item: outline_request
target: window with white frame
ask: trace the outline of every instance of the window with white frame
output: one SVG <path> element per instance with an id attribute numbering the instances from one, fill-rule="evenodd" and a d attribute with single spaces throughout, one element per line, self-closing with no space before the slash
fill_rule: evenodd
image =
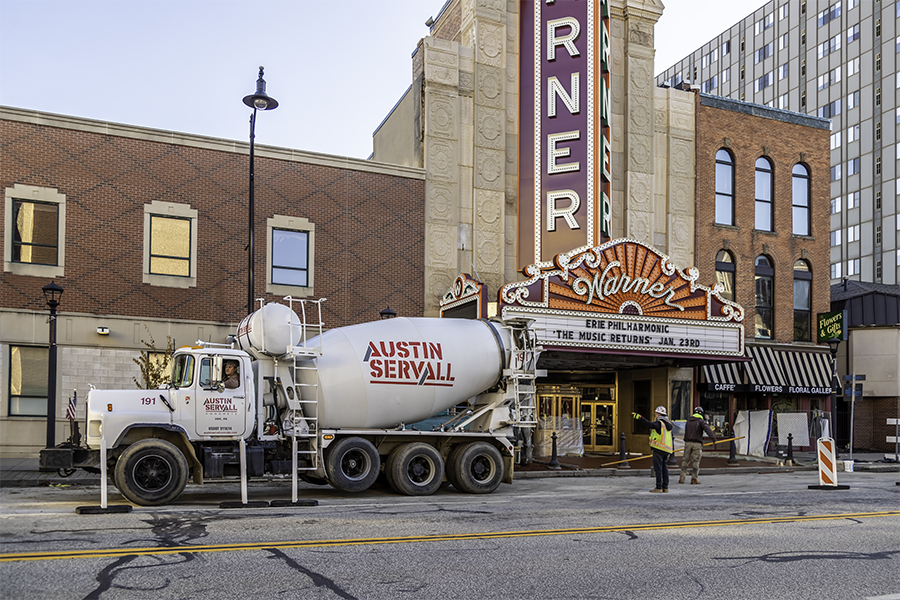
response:
<path id="1" fill-rule="evenodd" d="M 709 93 L 717 87 L 717 76 L 713 76 L 702 84 L 702 91 L 705 93 Z"/>
<path id="2" fill-rule="evenodd" d="M 724 69 L 721 74 L 721 79 L 723 83 L 729 81 L 730 79 L 730 67 L 725 69 Z"/>
<path id="3" fill-rule="evenodd" d="M 847 143 L 853 142 L 859 140 L 860 136 L 860 126 L 859 124 L 848 127 L 847 134 L 848 132 L 847 139 Z"/>
<path id="4" fill-rule="evenodd" d="M 848 94 L 847 99 L 847 106 L 848 110 L 859 106 L 860 98 L 860 91 L 855 91 Z"/>
<path id="5" fill-rule="evenodd" d="M 841 245 L 841 237 L 842 230 L 838 230 L 830 232 L 830 244 L 832 247 Z"/>
<path id="6" fill-rule="evenodd" d="M 847 199 L 847 205 L 848 209 L 858 208 L 860 204 L 860 191 L 856 191 L 848 194 Z"/>
<path id="7" fill-rule="evenodd" d="M 183 288 L 191 288 L 197 286 L 197 265 L 198 211 L 185 204 L 156 201 L 144 205 L 143 272 L 143 283 L 156 286 Z"/>
<path id="8" fill-rule="evenodd" d="M 716 192 L 715 224 L 734 225 L 734 181 L 735 177 L 734 170 L 734 159 L 729 151 L 723 148 L 718 150 L 715 158 L 716 174 L 715 186 Z"/>
<path id="9" fill-rule="evenodd" d="M 757 159 L 755 167 L 755 229 L 763 231 L 772 231 L 773 227 L 773 192 L 774 186 L 773 167 L 771 162 L 766 157 L 761 157 Z"/>
<path id="10" fill-rule="evenodd" d="M 896 266 L 900 266 L 900 250 L 899 248 L 896 252 Z M 900 3 L 898 3 L 898 6 L 900 6 Z M 897 10 L 900 11 L 900 9 Z"/>
<path id="11" fill-rule="evenodd" d="M 14 345 L 9 345 L 8 410 L 9 416 L 35 417 L 47 415 L 49 349 L 46 347 L 38 347 Z"/>
<path id="12" fill-rule="evenodd" d="M 773 72 L 769 72 L 756 80 L 755 83 L 755 87 L 754 91 L 758 92 L 773 84 Z"/>
<path id="13" fill-rule="evenodd" d="M 900 231 L 900 214 L 899 212 L 896 216 L 896 230 Z"/>
<path id="14" fill-rule="evenodd" d="M 834 263 L 830 265 L 830 275 L 831 279 L 837 279 L 842 277 L 842 263 Z"/>
<path id="15" fill-rule="evenodd" d="M 724 56 L 730 53 L 730 48 L 731 44 L 730 40 L 727 40 L 723 42 L 722 47 L 722 55 Z"/>
<path id="16" fill-rule="evenodd" d="M 833 84 L 835 84 L 841 81 L 842 68 L 838 67 L 818 77 L 818 89 L 821 90 Z"/>
<path id="17" fill-rule="evenodd" d="M 755 35 L 757 35 L 771 27 L 774 23 L 774 15 L 770 13 L 760 20 L 755 23 Z"/>
<path id="18" fill-rule="evenodd" d="M 779 20 L 783 20 L 784 19 L 788 16 L 789 12 L 789 4 L 786 3 L 779 7 Z"/>
<path id="19" fill-rule="evenodd" d="M 778 102 L 778 108 L 784 110 L 789 110 L 789 94 L 784 94 L 779 97 Z"/>
<path id="20" fill-rule="evenodd" d="M 860 240 L 860 225 L 856 225 L 852 225 L 847 228 L 847 242 L 850 243 Z"/>
<path id="21" fill-rule="evenodd" d="M 850 76 L 855 74 L 860 71 L 860 58 L 859 57 L 851 59 L 847 62 L 847 75 Z"/>
<path id="22" fill-rule="evenodd" d="M 830 204 L 831 214 L 836 214 L 842 212 L 842 200 L 840 196 L 836 198 L 832 198 Z"/>
<path id="23" fill-rule="evenodd" d="M 792 213 L 793 235 L 811 235 L 810 222 L 810 175 L 809 170 L 805 165 L 797 163 L 792 170 Z"/>
<path id="24" fill-rule="evenodd" d="M 841 2 L 834 3 L 826 9 L 819 12 L 817 22 L 819 28 L 827 24 L 833 20 L 839 18 L 841 14 Z"/>
<path id="25" fill-rule="evenodd" d="M 842 131 L 837 131 L 839 132 L 832 133 L 830 137 L 830 148 L 833 150 L 841 146 L 842 140 L 841 142 L 842 135 Z"/>
<path id="26" fill-rule="evenodd" d="M 789 47 L 789 35 L 790 34 L 786 33 L 779 37 L 779 50 L 783 50 Z"/>
<path id="27" fill-rule="evenodd" d="M 824 118 L 831 118 L 841 113 L 842 105 L 841 98 L 819 108 L 817 112 L 817 116 Z"/>
<path id="28" fill-rule="evenodd" d="M 786 63 L 778 67 L 778 75 L 779 81 L 788 77 L 789 63 Z"/>
<path id="29" fill-rule="evenodd" d="M 53 278 L 64 276 L 65 256 L 66 197 L 53 188 L 16 184 L 5 189 L 4 236 L 4 271 L 18 275 Z"/>
<path id="30" fill-rule="evenodd" d="M 275 215 L 267 220 L 267 284 L 266 291 L 273 294 L 290 295 L 297 297 L 312 296 L 314 284 L 315 225 L 305 218 L 279 215 Z"/>
<path id="31" fill-rule="evenodd" d="M 771 42 L 758 49 L 755 53 L 755 64 L 757 64 L 766 58 L 772 55 L 773 51 L 773 43 Z"/>
<path id="32" fill-rule="evenodd" d="M 841 49 L 842 45 L 842 36 L 839 34 L 820 44 L 817 47 L 819 59 L 823 58 L 828 55 Z"/>
<path id="33" fill-rule="evenodd" d="M 860 163 L 860 158 L 855 158 L 848 160 L 847 164 L 848 168 L 847 167 L 848 177 L 859 173 Z"/>
<path id="34" fill-rule="evenodd" d="M 859 24 L 856 24 L 847 29 L 847 42 L 848 44 L 858 40 L 860 36 L 860 28 Z"/>
<path id="35" fill-rule="evenodd" d="M 860 261 L 859 257 L 854 259 L 847 260 L 847 276 L 851 276 L 859 274 L 860 270 Z"/>
<path id="36" fill-rule="evenodd" d="M 831 167 L 830 172 L 830 180 L 833 182 L 841 179 L 841 165 L 839 164 Z"/>

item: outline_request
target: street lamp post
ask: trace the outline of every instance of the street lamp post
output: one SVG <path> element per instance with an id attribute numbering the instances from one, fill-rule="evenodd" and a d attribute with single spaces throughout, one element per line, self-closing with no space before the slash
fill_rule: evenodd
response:
<path id="1" fill-rule="evenodd" d="M 50 311 L 49 328 L 49 343 L 47 401 L 47 416 L 46 447 L 51 448 L 55 446 L 56 409 L 57 350 L 56 337 L 57 308 L 64 289 L 52 281 L 42 288 L 43 293 Z"/>
<path id="2" fill-rule="evenodd" d="M 837 374 L 837 367 L 836 358 L 841 340 L 837 338 L 833 338 L 827 341 L 829 346 L 832 359 L 832 394 L 831 405 L 832 419 L 830 437 L 837 439 L 837 405 L 837 397 L 835 391 L 835 382 L 840 390 L 840 381 Z"/>
<path id="3" fill-rule="evenodd" d="M 252 313 L 254 308 L 254 228 L 255 224 L 254 201 L 255 176 L 254 169 L 254 147 L 256 114 L 258 110 L 272 110 L 278 107 L 278 102 L 266 94 L 266 83 L 263 78 L 264 67 L 260 66 L 257 82 L 256 93 L 243 97 L 243 103 L 253 109 L 250 120 L 249 179 L 249 217 L 248 264 L 248 295 L 247 314 Z"/>

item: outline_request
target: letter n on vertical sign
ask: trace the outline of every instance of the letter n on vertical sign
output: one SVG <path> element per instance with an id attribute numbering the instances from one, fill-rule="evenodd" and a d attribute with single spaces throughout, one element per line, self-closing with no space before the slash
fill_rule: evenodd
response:
<path id="1" fill-rule="evenodd" d="M 519 178 L 518 267 L 549 261 L 557 254 L 599 245 L 610 237 L 610 179 L 609 0 L 523 0 L 521 5 Z"/>

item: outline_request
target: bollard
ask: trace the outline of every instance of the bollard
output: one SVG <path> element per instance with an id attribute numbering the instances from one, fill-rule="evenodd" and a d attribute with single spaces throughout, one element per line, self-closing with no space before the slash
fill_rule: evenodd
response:
<path id="1" fill-rule="evenodd" d="M 557 435 L 555 430 L 552 435 L 552 452 L 551 459 L 548 465 L 549 469 L 562 469 L 558 460 L 557 449 Z"/>
<path id="2" fill-rule="evenodd" d="M 733 439 L 730 443 L 729 457 L 727 461 L 727 466 L 738 466 L 738 462 L 736 458 L 736 443 Z"/>
<path id="3" fill-rule="evenodd" d="M 792 433 L 788 433 L 788 439 L 786 461 L 787 466 L 794 466 L 793 455 L 793 449 L 792 447 L 793 437 Z"/>
<path id="4" fill-rule="evenodd" d="M 630 468 L 630 464 L 627 462 L 621 462 L 627 460 L 626 455 L 626 434 L 623 432 L 621 432 L 620 437 L 620 464 L 616 468 L 622 469 L 626 469 Z"/>

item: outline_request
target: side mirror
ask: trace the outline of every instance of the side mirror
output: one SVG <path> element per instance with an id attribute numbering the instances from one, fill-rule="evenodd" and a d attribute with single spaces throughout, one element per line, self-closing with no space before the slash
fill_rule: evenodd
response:
<path id="1" fill-rule="evenodd" d="M 223 357 L 219 355 L 212 355 L 210 363 L 209 387 L 221 390 L 224 389 L 223 378 Z"/>

